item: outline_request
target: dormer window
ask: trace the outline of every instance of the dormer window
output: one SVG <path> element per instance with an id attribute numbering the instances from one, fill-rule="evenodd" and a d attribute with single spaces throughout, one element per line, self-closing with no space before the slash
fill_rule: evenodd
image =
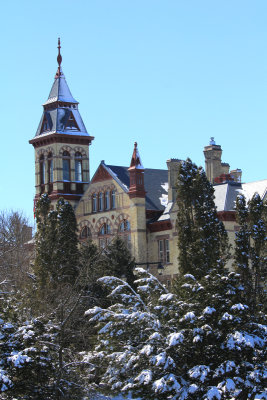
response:
<path id="1" fill-rule="evenodd" d="M 66 124 L 65 129 L 76 130 L 80 130 L 76 121 L 72 112 L 71 110 L 70 113 L 68 120 Z"/>

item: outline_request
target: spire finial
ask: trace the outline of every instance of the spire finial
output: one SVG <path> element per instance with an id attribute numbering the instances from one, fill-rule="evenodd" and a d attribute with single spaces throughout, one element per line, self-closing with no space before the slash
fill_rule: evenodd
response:
<path id="1" fill-rule="evenodd" d="M 136 150 L 137 146 L 137 142 L 134 142 L 134 147 Z"/>
<path id="2" fill-rule="evenodd" d="M 60 51 L 61 47 L 60 42 L 60 38 L 58 38 L 58 53 L 57 60 L 59 68 L 60 68 L 61 63 L 62 61 L 62 57 Z"/>

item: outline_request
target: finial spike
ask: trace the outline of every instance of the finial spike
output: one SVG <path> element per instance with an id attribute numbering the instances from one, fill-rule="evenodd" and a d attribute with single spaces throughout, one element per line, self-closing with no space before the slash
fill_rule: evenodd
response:
<path id="1" fill-rule="evenodd" d="M 60 42 L 60 38 L 58 38 L 58 54 L 57 58 L 58 66 L 60 67 L 62 61 L 62 57 L 60 51 L 61 47 Z"/>

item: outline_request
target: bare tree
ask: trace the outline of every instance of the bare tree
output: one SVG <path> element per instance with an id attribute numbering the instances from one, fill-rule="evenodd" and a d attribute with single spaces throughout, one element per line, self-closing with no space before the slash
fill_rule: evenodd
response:
<path id="1" fill-rule="evenodd" d="M 31 252 L 29 247 L 26 243 L 32 239 L 32 229 L 29 225 L 27 218 L 20 212 L 10 210 L 12 211 L 4 211 L 0 212 L 0 281 L 4 281 L 9 289 L 12 288 L 16 290 L 23 286 L 25 282 L 26 275 L 29 270 Z"/>

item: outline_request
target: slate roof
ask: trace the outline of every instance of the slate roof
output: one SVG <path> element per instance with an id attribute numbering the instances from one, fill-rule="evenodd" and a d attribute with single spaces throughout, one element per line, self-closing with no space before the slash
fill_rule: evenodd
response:
<path id="1" fill-rule="evenodd" d="M 267 179 L 265 180 L 252 182 L 248 183 L 244 183 L 230 182 L 214 185 L 215 195 L 215 204 L 217 208 L 217 211 L 235 211 L 235 204 L 236 198 L 238 194 L 243 194 L 248 202 L 256 192 L 257 192 L 263 200 L 267 195 Z"/>
<path id="2" fill-rule="evenodd" d="M 144 174 L 144 182 L 146 193 L 146 209 L 151 210 L 164 210 L 165 207 L 161 204 L 160 198 L 167 193 L 163 186 L 168 182 L 168 170 L 156 169 L 145 169 Z M 129 190 L 129 183 L 130 185 L 128 167 L 118 166 L 106 165 L 115 175 L 122 184 Z"/>
<path id="3" fill-rule="evenodd" d="M 78 109 L 78 102 L 73 97 L 68 86 L 64 75 L 60 67 L 61 75 L 55 78 L 55 79 L 47 100 L 44 104 L 44 109 L 35 137 L 36 137 L 58 133 L 59 134 L 64 134 L 84 136 L 89 136 Z M 66 126 L 71 113 L 72 113 L 78 127 L 78 129 Z M 42 129 L 44 118 L 47 120 L 49 127 L 44 132 Z M 64 107 L 58 105 L 58 101 L 64 103 Z M 50 104 L 50 107 L 46 107 Z"/>
<path id="4" fill-rule="evenodd" d="M 60 68 L 60 76 L 55 78 L 53 85 L 51 89 L 47 100 L 44 104 L 45 105 L 55 101 L 59 101 L 77 104 L 79 103 L 73 98 L 67 83 L 61 67 Z"/>

